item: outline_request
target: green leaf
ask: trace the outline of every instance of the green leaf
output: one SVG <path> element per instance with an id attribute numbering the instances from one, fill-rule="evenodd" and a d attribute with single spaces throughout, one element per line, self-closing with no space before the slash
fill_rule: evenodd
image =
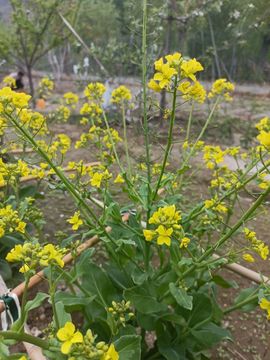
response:
<path id="1" fill-rule="evenodd" d="M 236 282 L 234 281 L 228 281 L 224 279 L 224 278 L 219 275 L 215 275 L 212 277 L 212 281 L 216 284 L 224 288 L 238 288 L 238 286 Z"/>
<path id="2" fill-rule="evenodd" d="M 159 349 L 161 355 L 163 355 L 166 360 L 186 360 L 187 358 L 185 354 L 185 351 L 181 345 L 173 345 L 171 344 L 167 345 L 161 344 L 163 345 L 158 345 L 158 349 Z"/>
<path id="3" fill-rule="evenodd" d="M 76 310 L 81 310 L 85 307 L 89 305 L 96 297 L 96 295 L 90 296 L 90 297 L 75 295 L 66 292 L 60 291 L 59 291 L 55 293 L 55 302 L 61 301 L 64 305 L 65 309 L 69 312 L 78 311 Z"/>
<path id="4" fill-rule="evenodd" d="M 119 339 L 114 342 L 115 347 L 119 355 L 119 360 L 140 360 L 141 358 L 141 337 L 137 335 L 126 335 L 119 338 Z"/>
<path id="5" fill-rule="evenodd" d="M 210 322 L 213 312 L 212 304 L 210 300 L 206 295 L 202 293 L 199 293 L 193 296 L 193 307 L 192 311 L 187 314 L 188 318 L 187 320 L 191 328 L 198 325 L 199 323 L 204 322 L 208 319 L 209 319 L 209 323 Z"/>
<path id="6" fill-rule="evenodd" d="M 187 294 L 186 290 L 183 289 L 178 287 L 173 283 L 170 283 L 169 286 L 170 291 L 173 296 L 177 302 L 180 306 L 186 308 L 184 309 L 192 310 L 193 306 L 193 297 Z"/>
<path id="7" fill-rule="evenodd" d="M 195 330 L 193 329 L 191 333 L 199 343 L 201 347 L 205 348 L 210 348 L 221 341 L 225 339 L 232 340 L 230 332 L 227 330 L 222 328 L 211 322 L 202 326 L 202 327 Z"/>
<path id="8" fill-rule="evenodd" d="M 65 311 L 65 307 L 63 303 L 64 302 L 58 301 L 55 305 L 57 316 L 60 328 L 64 326 L 66 322 L 72 321 L 71 316 L 70 314 Z"/>
<path id="9" fill-rule="evenodd" d="M 167 307 L 165 304 L 159 302 L 156 297 L 152 292 L 152 287 L 147 283 L 145 283 L 140 286 L 138 286 L 128 289 L 124 291 L 124 295 L 126 299 L 131 301 L 132 305 L 134 305 L 137 310 L 144 314 L 158 313 L 159 312 L 166 311 Z"/>
<path id="10" fill-rule="evenodd" d="M 234 300 L 234 305 L 236 305 L 247 299 L 250 296 L 254 295 L 257 288 L 258 287 L 252 287 L 244 289 L 243 289 Z M 239 309 L 243 311 L 251 311 L 255 309 L 258 305 L 258 300 L 256 297 L 256 299 L 249 303 L 245 305 L 240 308 Z"/>
<path id="11" fill-rule="evenodd" d="M 86 288 L 91 294 L 96 295 L 101 301 L 105 307 L 110 305 L 112 301 L 118 298 L 117 292 L 107 274 L 102 268 L 92 263 L 87 263 L 87 261 L 84 265 L 84 272 L 82 278 L 82 286 Z"/>
<path id="12" fill-rule="evenodd" d="M 45 293 L 39 292 L 33 300 L 28 300 L 25 306 L 25 311 L 28 312 L 31 310 L 32 310 L 39 307 L 45 299 L 49 298 L 49 295 Z"/>

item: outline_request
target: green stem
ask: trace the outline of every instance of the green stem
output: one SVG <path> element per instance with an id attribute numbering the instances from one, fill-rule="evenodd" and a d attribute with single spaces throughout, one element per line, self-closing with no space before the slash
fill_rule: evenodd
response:
<path id="1" fill-rule="evenodd" d="M 194 107 L 194 103 L 192 100 L 191 109 L 189 115 L 188 123 L 187 127 L 187 131 L 185 141 L 189 142 L 187 141 L 189 141 L 191 126 L 193 113 Z"/>
<path id="2" fill-rule="evenodd" d="M 187 157 L 186 157 L 180 170 L 184 169 L 185 167 L 188 163 L 190 159 L 193 155 L 196 149 L 196 147 L 198 143 L 203 136 L 211 121 L 214 113 L 218 105 L 220 97 L 218 97 L 203 127 L 201 131 L 191 149 Z M 181 175 L 183 175 L 182 172 Z M 182 176 L 181 177 L 182 179 Z"/>
<path id="3" fill-rule="evenodd" d="M 154 194 L 151 201 L 155 201 L 164 174 L 169 154 L 170 154 L 172 146 L 173 136 L 173 130 L 175 121 L 176 113 L 177 85 L 177 76 L 175 76 L 174 85 L 173 97 L 172 104 L 172 113 L 171 113 L 169 129 L 167 141 L 167 145 L 165 151 L 164 157 L 160 174 L 157 183 L 156 188 Z"/>
<path id="4" fill-rule="evenodd" d="M 50 345 L 49 346 L 49 342 L 40 338 L 35 337 L 31 335 L 25 333 L 21 333 L 10 331 L 0 331 L 0 338 L 3 338 L 9 340 L 15 340 L 19 342 L 26 342 L 37 346 L 43 349 L 48 350 Z"/>
<path id="5" fill-rule="evenodd" d="M 260 289 L 256 289 L 256 291 L 254 291 L 253 295 L 250 296 L 246 299 L 240 302 L 225 309 L 223 311 L 224 314 L 227 314 L 236 310 L 244 306 L 257 299 L 258 299 L 258 290 Z"/>
<path id="6" fill-rule="evenodd" d="M 55 301 L 55 294 L 56 286 L 54 282 L 53 281 L 53 267 L 51 264 L 50 268 L 49 273 L 50 271 L 49 280 L 49 290 L 50 296 L 53 312 L 53 318 L 54 316 L 55 323 L 57 330 L 60 328 L 60 325 L 57 313 Z"/>
<path id="7" fill-rule="evenodd" d="M 143 3 L 143 18 L 142 41 L 142 77 L 143 99 L 143 126 L 145 147 L 146 155 L 147 177 L 147 224 L 150 217 L 151 211 L 151 195 L 152 191 L 151 186 L 151 156 L 150 152 L 149 129 L 148 123 L 147 104 L 147 23 L 148 17 L 147 4 L 147 0 L 143 0 L 142 5 Z M 149 252 L 148 246 L 146 248 Z"/>
<path id="8" fill-rule="evenodd" d="M 122 120 L 123 126 L 124 138 L 124 142 L 126 157 L 126 159 L 128 167 L 128 174 L 130 178 L 131 176 L 131 165 L 129 153 L 128 147 L 127 134 L 126 118 L 125 113 L 125 108 L 123 103 L 122 106 Z"/>

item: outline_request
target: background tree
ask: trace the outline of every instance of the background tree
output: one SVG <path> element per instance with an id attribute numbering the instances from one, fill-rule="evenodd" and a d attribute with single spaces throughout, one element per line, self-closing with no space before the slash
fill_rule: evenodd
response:
<path id="1" fill-rule="evenodd" d="M 10 0 L 11 10 L 9 21 L 3 27 L 0 40 L 0 51 L 1 57 L 10 63 L 25 70 L 27 76 L 29 81 L 30 92 L 33 97 L 34 94 L 33 69 L 44 57 L 49 51 L 63 43 L 67 37 L 67 33 L 64 25 L 59 17 L 58 12 L 64 13 L 66 17 L 71 16 L 75 22 L 79 2 L 75 0 L 45 0 Z"/>

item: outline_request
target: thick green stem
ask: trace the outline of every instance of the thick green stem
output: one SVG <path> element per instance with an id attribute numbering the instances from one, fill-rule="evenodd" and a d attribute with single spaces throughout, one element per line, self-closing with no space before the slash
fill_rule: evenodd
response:
<path id="1" fill-rule="evenodd" d="M 47 341 L 33 336 L 25 333 L 21 333 L 10 331 L 0 331 L 0 338 L 3 338 L 7 340 L 15 340 L 19 342 L 26 342 L 37 346 L 45 350 L 49 349 L 49 342 L 47 342 Z"/>

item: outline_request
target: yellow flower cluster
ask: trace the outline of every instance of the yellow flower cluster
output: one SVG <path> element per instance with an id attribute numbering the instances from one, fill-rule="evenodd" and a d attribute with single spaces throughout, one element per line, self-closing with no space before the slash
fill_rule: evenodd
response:
<path id="1" fill-rule="evenodd" d="M 22 92 L 17 92 L 13 91 L 10 87 L 5 87 L 1 89 L 0 90 L 0 114 L 6 112 L 10 113 L 10 112 L 14 111 L 14 107 L 16 109 L 20 109 L 28 107 L 29 100 L 31 99 L 31 96 L 26 94 Z"/>
<path id="2" fill-rule="evenodd" d="M 86 87 L 84 91 L 84 95 L 86 96 L 88 100 L 97 102 L 99 104 L 103 102 L 103 96 L 106 90 L 106 87 L 101 83 L 99 82 L 95 82 L 97 83 L 89 83 Z"/>
<path id="3" fill-rule="evenodd" d="M 11 76 L 6 76 L 2 81 L 2 83 L 6 86 L 13 88 L 16 86 L 16 82 L 15 78 L 14 78 Z"/>
<path id="4" fill-rule="evenodd" d="M 257 138 L 261 145 L 268 149 L 270 149 L 270 121 L 269 117 L 264 117 L 256 124 L 256 128 L 259 130 L 259 134 L 257 137 Z"/>
<path id="5" fill-rule="evenodd" d="M 71 139 L 65 134 L 58 134 L 55 141 L 50 145 L 50 152 L 56 153 L 58 150 L 61 154 L 65 154 L 70 148 L 71 144 Z"/>
<path id="6" fill-rule="evenodd" d="M 206 164 L 206 167 L 211 170 L 215 168 L 216 166 L 224 161 L 224 157 L 227 153 L 227 150 L 223 151 L 220 147 L 221 146 L 216 146 L 206 145 L 203 149 L 203 154 L 204 152 L 203 158 Z"/>
<path id="7" fill-rule="evenodd" d="M 113 344 L 109 345 L 102 341 L 96 343 L 96 336 L 93 335 L 91 330 L 89 329 L 84 336 L 80 331 L 76 331 L 75 325 L 71 322 L 67 322 L 63 327 L 59 329 L 57 333 L 57 338 L 62 342 L 61 350 L 62 354 L 69 355 L 69 360 L 76 360 L 78 356 L 82 357 L 87 360 L 87 359 L 106 360 L 119 360 L 119 356 Z"/>
<path id="8" fill-rule="evenodd" d="M 188 101 L 189 100 L 193 100 L 196 102 L 200 103 L 204 103 L 204 102 L 206 98 L 206 92 L 204 88 L 201 84 L 200 82 L 196 81 L 193 84 L 189 81 L 184 81 L 178 86 L 178 90 L 183 94 L 183 99 Z"/>
<path id="9" fill-rule="evenodd" d="M 71 115 L 71 111 L 70 110 L 67 106 L 63 105 L 59 105 L 53 113 L 52 116 L 56 121 L 63 122 L 67 122 Z"/>
<path id="10" fill-rule="evenodd" d="M 223 202 L 219 202 L 217 198 L 212 198 L 214 199 L 209 199 L 204 202 L 205 209 L 210 209 L 215 212 L 217 212 L 221 214 L 223 213 L 227 213 L 228 211 L 228 209 Z"/>
<path id="11" fill-rule="evenodd" d="M 240 184 L 238 178 L 238 177 L 235 171 L 231 171 L 227 166 L 222 166 L 214 171 L 213 174 L 213 179 L 212 179 L 210 184 L 211 188 L 227 189 L 225 190 L 227 190 L 235 186 L 241 185 Z"/>
<path id="12" fill-rule="evenodd" d="M 160 245 L 166 244 L 167 246 L 171 246 L 171 238 L 175 230 L 181 229 L 181 225 L 179 223 L 181 219 L 180 211 L 177 211 L 175 205 L 170 205 L 168 206 L 160 207 L 157 211 L 153 213 L 153 214 L 149 220 L 149 224 L 157 226 L 156 229 L 152 230 L 146 229 L 143 231 L 146 241 L 150 241 L 156 238 L 157 240 L 157 244 Z"/>
<path id="13" fill-rule="evenodd" d="M 119 104 L 129 101 L 132 99 L 131 91 L 125 86 L 122 85 L 112 91 L 111 100 L 112 103 Z"/>
<path id="14" fill-rule="evenodd" d="M 19 215 L 17 210 L 13 210 L 12 206 L 11 205 L 7 205 L 4 207 L 0 208 L 0 238 L 4 236 L 7 233 L 11 233 L 15 231 L 20 233 L 24 233 L 25 231 L 26 224 L 21 218 Z"/>
<path id="15" fill-rule="evenodd" d="M 90 179 L 90 185 L 96 188 L 101 188 L 103 182 L 107 182 L 112 176 L 112 175 L 104 166 L 100 165 L 98 168 L 98 172 L 97 170 L 96 172 L 97 168 L 94 168 L 89 171 Z"/>
<path id="16" fill-rule="evenodd" d="M 65 249 L 61 249 L 55 245 L 49 244 L 42 246 L 38 243 L 26 242 L 22 245 L 17 245 L 7 254 L 6 259 L 9 262 L 18 262 L 23 264 L 19 271 L 23 273 L 27 272 L 30 270 L 36 270 L 38 266 L 46 267 L 51 264 L 60 266 L 61 268 L 65 266 L 64 265 L 63 257 L 66 251 Z"/>
<path id="17" fill-rule="evenodd" d="M 50 79 L 47 77 L 45 77 L 41 79 L 38 85 L 38 90 L 37 90 L 40 97 L 41 98 L 45 99 L 50 95 L 54 88 L 54 82 Z"/>
<path id="18" fill-rule="evenodd" d="M 247 240 L 251 243 L 251 247 L 263 260 L 267 260 L 267 258 L 269 254 L 269 249 L 267 245 L 262 241 L 257 239 L 256 234 L 255 232 L 248 229 L 249 228 L 244 228 L 243 231 Z"/>
<path id="19" fill-rule="evenodd" d="M 233 92 L 235 88 L 234 84 L 233 84 L 226 79 L 224 78 L 220 78 L 222 79 L 217 79 L 213 84 L 210 92 L 208 95 L 209 98 L 212 98 L 218 96 L 223 96 L 227 102 L 232 100 L 231 93 Z"/>
<path id="20" fill-rule="evenodd" d="M 90 143 L 95 144 L 100 151 L 99 156 L 101 160 L 107 160 L 110 162 L 114 162 L 113 152 L 113 148 L 112 143 L 116 144 L 122 141 L 121 137 L 119 135 L 118 131 L 112 128 L 106 129 L 94 125 L 89 129 L 88 133 L 84 133 L 80 136 L 80 140 L 76 141 L 75 147 L 76 149 L 87 146 Z"/>
<path id="21" fill-rule="evenodd" d="M 1 157 L 0 160 L 0 186 L 4 186 L 8 183 L 12 184 L 16 182 L 19 178 L 24 176 L 28 176 L 30 172 L 30 170 L 28 166 L 24 161 L 20 160 L 17 161 L 17 163 L 4 163 Z"/>
<path id="22" fill-rule="evenodd" d="M 88 115 L 91 120 L 101 122 L 101 116 L 103 112 L 102 108 L 98 104 L 94 103 L 84 103 L 80 110 L 80 114 L 83 115 Z M 87 118 L 83 118 L 83 120 L 81 123 L 84 125 L 88 123 L 88 119 Z"/>
<path id="23" fill-rule="evenodd" d="M 155 73 L 153 79 L 150 80 L 148 84 L 149 88 L 153 90 L 158 92 L 164 89 L 171 90 L 172 80 L 176 81 L 178 86 L 181 79 L 190 79 L 196 83 L 195 88 L 190 88 L 190 93 L 189 98 L 191 98 L 191 93 L 196 94 L 196 98 L 202 99 L 203 96 L 198 94 L 202 89 L 197 82 L 195 74 L 198 72 L 203 70 L 203 66 L 195 59 L 188 60 L 184 60 L 181 54 L 176 52 L 176 53 L 165 56 L 165 63 L 163 57 L 155 62 Z M 187 96 L 187 84 L 179 88 L 180 91 L 185 89 L 186 94 L 183 95 Z"/>
<path id="24" fill-rule="evenodd" d="M 19 114 L 19 118 L 24 127 L 26 127 L 32 130 L 35 134 L 36 135 L 44 135 L 48 133 L 47 123 L 45 117 L 41 114 L 39 112 L 35 112 L 27 109 L 22 109 Z"/>
<path id="25" fill-rule="evenodd" d="M 77 104 L 79 100 L 78 94 L 77 96 L 76 94 L 72 92 L 68 92 L 66 93 L 65 93 L 63 97 L 64 97 L 66 104 L 69 105 L 73 106 Z"/>

